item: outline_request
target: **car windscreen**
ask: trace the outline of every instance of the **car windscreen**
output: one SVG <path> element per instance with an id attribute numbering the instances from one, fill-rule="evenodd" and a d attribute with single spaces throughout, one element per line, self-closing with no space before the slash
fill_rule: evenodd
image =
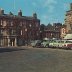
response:
<path id="1" fill-rule="evenodd" d="M 64 43 L 72 43 L 72 41 L 67 41 Z"/>

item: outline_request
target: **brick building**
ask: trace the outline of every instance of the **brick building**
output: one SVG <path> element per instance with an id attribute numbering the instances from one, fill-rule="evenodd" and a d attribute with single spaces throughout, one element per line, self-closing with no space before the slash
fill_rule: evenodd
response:
<path id="1" fill-rule="evenodd" d="M 62 24 L 60 23 L 54 23 L 53 25 L 49 24 L 48 25 L 44 27 L 44 31 L 42 33 L 42 38 L 46 38 L 44 37 L 48 38 L 52 38 L 50 39 L 54 38 L 58 38 L 57 39 L 61 38 L 61 32 Z"/>
<path id="2" fill-rule="evenodd" d="M 33 16 L 22 16 L 22 12 L 21 9 L 18 13 L 18 15 L 13 15 L 13 14 L 11 11 L 9 14 L 5 14 L 3 9 L 0 9 L 0 46 L 13 46 L 24 45 L 25 41 L 28 42 L 31 40 L 34 40 L 39 39 L 40 35 L 40 30 L 39 32 L 40 26 L 40 21 L 41 20 L 37 19 L 37 14 L 35 13 L 34 12 Z"/>

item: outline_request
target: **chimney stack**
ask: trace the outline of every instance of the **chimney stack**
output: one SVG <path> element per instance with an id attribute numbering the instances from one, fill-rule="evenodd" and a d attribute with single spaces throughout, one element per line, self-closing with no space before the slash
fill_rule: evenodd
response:
<path id="1" fill-rule="evenodd" d="M 72 3 L 70 3 L 70 10 L 72 10 Z"/>
<path id="2" fill-rule="evenodd" d="M 0 15 L 3 15 L 4 13 L 4 11 L 1 7 L 0 11 Z"/>
<path id="3" fill-rule="evenodd" d="M 18 16 L 22 16 L 22 12 L 21 9 L 18 13 Z"/>
<path id="4" fill-rule="evenodd" d="M 36 20 L 37 18 L 37 14 L 35 13 L 33 13 L 33 16 Z"/>

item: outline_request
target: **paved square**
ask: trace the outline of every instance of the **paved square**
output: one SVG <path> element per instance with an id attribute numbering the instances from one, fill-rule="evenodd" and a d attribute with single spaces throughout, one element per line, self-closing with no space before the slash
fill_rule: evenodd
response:
<path id="1" fill-rule="evenodd" d="M 18 48 L 17 49 L 15 48 L 11 49 L 7 48 L 9 49 L 0 49 L 0 72 L 72 72 L 72 51 L 68 50 L 55 49 L 41 48 L 22 48 L 24 49 Z"/>

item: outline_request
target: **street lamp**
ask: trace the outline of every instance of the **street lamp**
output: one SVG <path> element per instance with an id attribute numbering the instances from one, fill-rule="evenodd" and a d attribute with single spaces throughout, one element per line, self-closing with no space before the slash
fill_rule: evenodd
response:
<path id="1" fill-rule="evenodd" d="M 31 42 L 31 27 L 32 25 L 31 24 L 29 25 L 30 29 L 30 34 L 29 32 L 30 36 L 29 39 Z"/>
<path id="2" fill-rule="evenodd" d="M 42 41 L 42 31 L 40 31 L 40 38 Z"/>

